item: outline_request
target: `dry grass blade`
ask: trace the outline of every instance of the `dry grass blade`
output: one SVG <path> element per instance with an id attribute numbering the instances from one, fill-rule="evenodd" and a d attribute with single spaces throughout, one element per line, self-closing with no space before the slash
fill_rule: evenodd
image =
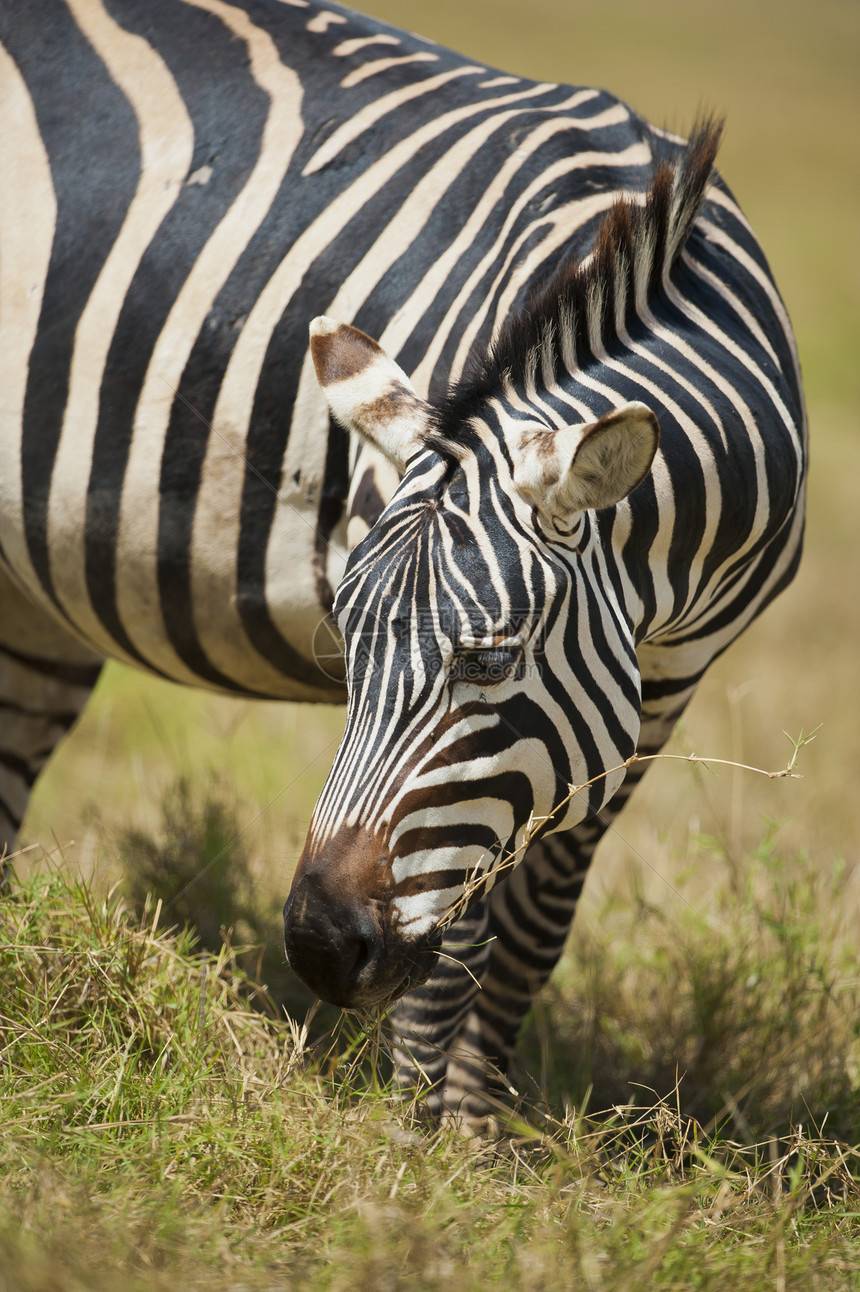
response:
<path id="1" fill-rule="evenodd" d="M 626 771 L 634 765 L 661 761 L 678 761 L 705 766 L 720 765 L 760 775 L 772 780 L 799 779 L 801 775 L 795 770 L 800 752 L 814 740 L 820 727 L 805 736 L 802 731 L 796 739 L 786 735 L 792 746 L 792 753 L 784 768 L 768 770 L 727 759 L 700 756 L 694 753 L 686 754 L 657 753 L 644 755 L 635 753 L 623 762 L 600 773 L 580 785 L 570 786 L 567 794 L 554 807 L 550 814 L 536 817 L 533 813 L 521 832 L 522 838 L 516 847 L 506 852 L 501 848 L 496 857 L 485 869 L 482 861 L 477 862 L 465 881 L 463 893 L 438 922 L 436 928 L 442 931 L 452 926 L 478 897 L 488 892 L 501 874 L 515 866 L 531 844 L 544 833 L 548 821 L 559 820 L 559 814 L 579 795 L 592 786 L 620 771 Z"/>

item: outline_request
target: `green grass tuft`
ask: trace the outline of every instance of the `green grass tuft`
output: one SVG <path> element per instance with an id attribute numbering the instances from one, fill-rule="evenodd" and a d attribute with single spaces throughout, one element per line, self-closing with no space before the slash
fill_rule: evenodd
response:
<path id="1" fill-rule="evenodd" d="M 393 1102 L 380 1082 L 367 1082 L 361 1062 L 380 1044 L 377 1030 L 358 1031 L 338 1053 L 313 1052 L 300 1025 L 268 1017 L 251 1007 L 247 980 L 228 945 L 212 956 L 196 950 L 190 931 L 168 934 L 132 914 L 116 896 L 98 899 L 84 883 L 37 875 L 14 887 L 0 915 L 0 1285 L 6 1289 L 157 1288 L 550 1288 L 570 1286 L 605 1289 L 674 1288 L 843 1288 L 860 1270 L 853 1230 L 860 1203 L 857 1152 L 849 1145 L 796 1125 L 783 1140 L 745 1145 L 722 1130 L 707 1132 L 669 1099 L 617 1108 L 610 1117 L 590 1118 L 572 1110 L 547 1124 L 529 1124 L 521 1110 L 518 1136 L 496 1146 L 476 1145 L 448 1131 L 429 1136 L 411 1106 Z"/>
<path id="2" fill-rule="evenodd" d="M 159 818 L 154 827 L 125 826 L 103 831 L 123 869 L 120 891 L 137 917 L 162 929 L 179 928 L 193 935 L 196 947 L 217 956 L 226 942 L 236 963 L 247 975 L 247 986 L 258 1006 L 279 1017 L 283 1009 L 294 1015 L 305 1015 L 315 998 L 291 971 L 284 954 L 281 910 L 255 872 L 239 822 L 241 812 L 234 793 L 218 778 L 210 774 L 195 779 L 180 775 L 162 794 Z M 334 1011 L 322 1010 L 323 1029 L 335 1021 Z"/>
<path id="3" fill-rule="evenodd" d="M 773 831 L 740 869 L 742 885 L 727 883 L 689 903 L 682 893 L 658 908 L 639 893 L 632 903 L 611 896 L 587 929 L 580 926 L 536 1013 L 524 1045 L 525 1062 L 542 1076 L 550 1103 L 581 1103 L 587 1094 L 593 1108 L 668 1098 L 705 1126 L 720 1126 L 747 1143 L 769 1136 L 786 1136 L 797 1123 L 822 1126 L 850 1141 L 860 1137 L 860 988 L 853 945 L 835 933 L 844 868 L 811 869 L 803 858 L 788 861 L 774 849 Z M 728 861 L 712 840 L 702 840 L 697 866 L 719 874 Z"/>

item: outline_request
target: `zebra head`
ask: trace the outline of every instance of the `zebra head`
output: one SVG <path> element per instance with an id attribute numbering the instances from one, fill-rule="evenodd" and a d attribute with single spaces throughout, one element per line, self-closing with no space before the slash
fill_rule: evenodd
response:
<path id="1" fill-rule="evenodd" d="M 402 471 L 401 485 L 368 535 L 352 552 L 333 607 L 345 650 L 349 702 L 344 738 L 316 808 L 285 912 L 286 951 L 295 970 L 322 998 L 346 1006 L 368 1006 L 398 995 L 430 975 L 443 930 L 521 857 L 528 840 L 545 831 L 572 826 L 600 809 L 620 783 L 639 732 L 640 690 L 632 630 L 615 573 L 608 573 L 594 511 L 617 503 L 638 486 L 649 471 L 658 442 L 657 418 L 642 403 L 626 404 L 591 422 L 555 426 L 510 390 L 493 391 L 451 434 L 437 411 L 418 396 L 407 377 L 374 341 L 353 328 L 319 318 L 310 329 L 316 371 L 335 419 L 379 448 Z"/>

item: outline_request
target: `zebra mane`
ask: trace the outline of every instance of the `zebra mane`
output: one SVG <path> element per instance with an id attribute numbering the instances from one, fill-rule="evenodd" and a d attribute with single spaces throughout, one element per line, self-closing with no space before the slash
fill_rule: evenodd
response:
<path id="1" fill-rule="evenodd" d="M 672 157 L 658 160 L 648 190 L 641 196 L 620 195 L 601 222 L 591 251 L 583 260 L 569 255 L 548 279 L 533 291 L 526 306 L 508 319 L 488 350 L 472 354 L 458 383 L 450 389 L 439 407 L 434 446 L 443 454 L 459 457 L 458 430 L 480 404 L 507 384 L 518 386 L 547 385 L 563 373 L 584 369 L 594 355 L 611 344 L 625 326 L 657 295 L 680 255 L 699 215 L 722 133 L 723 122 L 709 117 L 696 123 L 687 144 Z"/>

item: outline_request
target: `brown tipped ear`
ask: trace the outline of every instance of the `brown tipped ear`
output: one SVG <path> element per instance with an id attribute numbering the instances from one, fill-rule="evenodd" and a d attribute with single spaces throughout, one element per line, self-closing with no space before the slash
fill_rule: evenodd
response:
<path id="1" fill-rule="evenodd" d="M 593 423 L 554 431 L 535 429 L 522 432 L 520 443 L 514 455 L 514 482 L 522 497 L 555 525 L 565 526 L 576 512 L 614 505 L 633 491 L 649 473 L 659 442 L 659 428 L 655 414 L 645 404 L 634 402 L 612 411 Z"/>
<path id="2" fill-rule="evenodd" d="M 374 340 L 350 325 L 340 324 L 320 316 L 310 323 L 310 349 L 319 383 L 335 419 L 348 430 L 356 432 L 375 446 L 402 471 L 408 458 L 423 446 L 425 435 L 432 429 L 432 413 L 429 405 L 418 396 L 405 373 Z"/>

